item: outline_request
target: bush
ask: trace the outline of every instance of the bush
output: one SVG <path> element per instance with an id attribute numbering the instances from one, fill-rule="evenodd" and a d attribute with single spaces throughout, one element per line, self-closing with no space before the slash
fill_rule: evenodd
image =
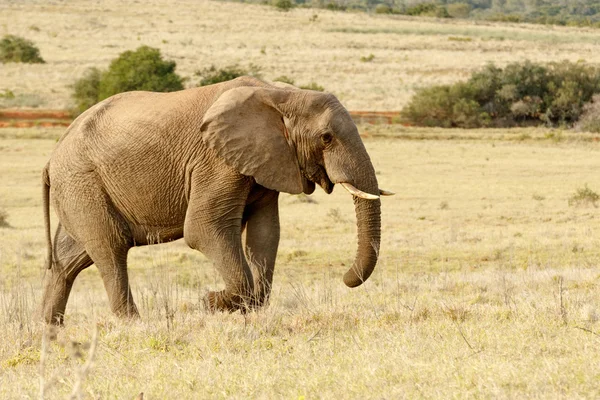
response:
<path id="1" fill-rule="evenodd" d="M 405 12 L 406 15 L 417 16 L 433 12 L 437 9 L 438 6 L 434 3 L 422 3 L 407 8 Z"/>
<path id="2" fill-rule="evenodd" d="M 33 63 L 45 63 L 45 62 L 40 55 L 39 49 L 29 40 L 13 35 L 5 35 L 0 41 L 0 62 L 6 63 L 10 62 Z"/>
<path id="3" fill-rule="evenodd" d="M 332 11 L 344 11 L 348 8 L 346 6 L 342 4 L 338 4 L 332 1 L 331 1 L 325 5 L 325 8 Z"/>
<path id="4" fill-rule="evenodd" d="M 183 79 L 175 73 L 176 62 L 163 60 L 159 50 L 146 46 L 142 46 L 134 51 L 127 51 L 120 54 L 118 58 L 114 59 L 106 71 L 93 68 L 86 71 L 84 76 L 73 84 L 73 97 L 76 103 L 77 111 L 81 113 L 96 103 L 118 93 L 128 91 L 139 90 L 159 92 L 170 92 L 183 89 Z"/>
<path id="5" fill-rule="evenodd" d="M 589 132 L 600 133 L 600 95 L 597 94 L 592 97 L 592 101 L 584 105 L 582 109 L 582 113 L 578 121 L 575 125 L 575 129 L 579 131 L 585 131 Z"/>
<path id="6" fill-rule="evenodd" d="M 423 14 L 422 15 L 434 17 L 439 18 L 451 18 L 450 14 L 448 12 L 446 7 L 441 5 L 437 6 L 435 10 L 431 12 Z"/>
<path id="7" fill-rule="evenodd" d="M 588 187 L 587 184 L 582 188 L 578 188 L 575 194 L 570 197 L 568 201 L 569 206 L 584 206 L 591 205 L 597 208 L 597 203 L 600 199 L 600 195 L 599 195 Z"/>
<path id="8" fill-rule="evenodd" d="M 371 53 L 369 56 L 361 56 L 360 59 L 361 62 L 370 62 L 374 60 L 375 56 L 375 55 Z"/>
<path id="9" fill-rule="evenodd" d="M 300 85 L 299 88 L 302 89 L 317 91 L 319 91 L 323 92 L 325 89 L 324 87 L 320 85 L 315 82 L 311 82 L 308 84 L 304 85 Z"/>
<path id="10" fill-rule="evenodd" d="M 196 71 L 194 75 L 201 77 L 201 79 L 198 86 L 205 86 L 227 81 L 246 75 L 253 76 L 258 78 L 261 76 L 260 71 L 260 67 L 253 64 L 250 64 L 248 68 L 241 67 L 237 64 L 234 64 L 218 69 L 213 65 L 202 70 Z"/>
<path id="11" fill-rule="evenodd" d="M 392 9 L 389 5 L 385 4 L 378 4 L 375 8 L 375 13 L 378 14 L 388 14 L 392 13 Z"/>
<path id="12" fill-rule="evenodd" d="M 8 214 L 5 210 L 1 209 L 0 210 L 0 228 L 6 228 L 11 227 L 7 220 L 8 218 Z"/>
<path id="13" fill-rule="evenodd" d="M 116 59 L 111 62 L 107 72 L 103 73 L 99 83 L 99 94 L 100 100 L 107 98 L 115 94 L 127 91 L 140 90 L 159 92 L 171 92 L 183 89 L 183 81 L 181 77 L 175 73 L 176 62 L 163 60 L 159 49 L 153 48 L 146 46 L 142 46 L 134 51 L 127 51 L 123 53 Z"/>
<path id="14" fill-rule="evenodd" d="M 324 87 L 320 85 L 315 82 L 310 82 L 309 84 L 301 85 L 298 86 L 298 88 L 302 89 L 318 91 L 325 91 Z M 284 75 L 273 79 L 274 82 L 283 82 L 291 85 L 295 85 L 295 83 L 294 79 Z"/>
<path id="15" fill-rule="evenodd" d="M 509 64 L 503 69 L 490 65 L 474 73 L 468 81 L 422 89 L 417 92 L 402 112 L 402 121 L 413 125 L 469 128 L 491 126 L 511 126 L 540 124 L 545 123 L 549 125 L 572 125 L 582 113 L 584 104 L 590 100 L 593 94 L 600 91 L 600 68 L 582 63 L 573 63 L 567 62 L 544 64 L 538 64 L 527 62 Z"/>
<path id="16" fill-rule="evenodd" d="M 468 18 L 471 10 L 471 6 L 469 4 L 463 3 L 453 3 L 447 5 L 447 11 L 450 17 L 455 18 Z"/>
<path id="17" fill-rule="evenodd" d="M 9 99 L 13 99 L 16 97 L 13 91 L 8 89 L 4 89 L 0 94 L 0 98 Z"/>
<path id="18" fill-rule="evenodd" d="M 99 90 L 102 73 L 100 69 L 96 68 L 90 68 L 85 71 L 84 76 L 73 85 L 73 94 L 72 96 L 76 103 L 76 109 L 80 112 L 82 112 L 94 105 L 99 101 Z"/>
<path id="19" fill-rule="evenodd" d="M 294 79 L 291 78 L 284 75 L 282 75 L 272 80 L 275 82 L 281 82 L 286 83 L 292 85 L 294 85 Z"/>
<path id="20" fill-rule="evenodd" d="M 282 11 L 288 11 L 296 6 L 296 4 L 291 0 L 275 0 L 273 4 L 276 8 Z"/>

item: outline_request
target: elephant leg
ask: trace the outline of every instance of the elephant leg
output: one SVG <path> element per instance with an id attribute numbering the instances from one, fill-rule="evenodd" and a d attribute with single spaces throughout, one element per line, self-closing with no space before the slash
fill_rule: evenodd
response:
<path id="1" fill-rule="evenodd" d="M 244 313 L 247 308 L 252 306 L 254 293 L 252 275 L 251 271 L 244 255 L 241 237 L 242 231 L 242 217 L 245 205 L 245 200 L 250 189 L 251 183 L 248 179 L 239 179 L 224 186 L 223 182 L 232 181 L 226 178 L 214 179 L 217 187 L 213 188 L 204 186 L 200 191 L 201 185 L 192 178 L 192 187 L 188 209 L 184 225 L 184 238 L 188 246 L 203 253 L 214 262 L 215 267 L 222 277 L 225 283 L 225 289 L 218 292 L 211 291 L 204 297 L 205 307 L 211 311 L 228 311 L 232 312 L 241 309 Z M 212 195 L 213 191 L 218 191 L 218 198 Z"/>
<path id="2" fill-rule="evenodd" d="M 69 203 L 69 208 L 59 207 L 59 216 L 65 227 L 74 238 L 84 244 L 85 250 L 100 272 L 108 297 L 112 312 L 120 317 L 140 317 L 133 299 L 128 279 L 127 266 L 127 254 L 133 243 L 129 226 L 106 195 L 100 183 L 90 177 L 87 181 L 87 186 L 79 188 L 85 195 Z"/>
<path id="3" fill-rule="evenodd" d="M 127 254 L 130 247 L 122 246 L 114 248 L 107 248 L 100 246 L 86 246 L 90 255 L 98 268 L 108 295 L 110 306 L 113 313 L 120 317 L 138 318 L 139 314 L 133 298 L 128 279 L 127 264 Z"/>
<path id="4" fill-rule="evenodd" d="M 74 240 L 63 228 L 59 223 L 54 239 L 54 263 L 51 269 L 46 271 L 46 275 L 44 279 L 44 293 L 42 301 L 42 316 L 46 323 L 62 325 L 65 311 L 70 292 L 75 279 L 79 273 L 92 264 L 92 261 L 82 244 Z"/>
<path id="5" fill-rule="evenodd" d="M 136 318 L 140 316 L 134 301 L 128 279 L 127 262 L 127 254 L 130 246 L 127 240 L 123 235 L 126 230 L 125 226 L 113 219 L 108 219 L 103 221 L 104 227 L 97 226 L 98 236 L 95 240 L 86 241 L 86 250 L 94 262 L 100 272 L 109 301 L 112 312 L 120 317 L 125 317 Z"/>
<path id="6" fill-rule="evenodd" d="M 246 253 L 248 261 L 252 270 L 254 285 L 254 290 L 256 305 L 261 306 L 268 302 L 271 290 L 276 257 L 277 253 L 280 236 L 280 229 L 278 207 L 278 192 L 273 191 L 269 191 L 267 195 L 262 198 L 258 201 L 248 206 L 245 211 L 246 229 Z"/>

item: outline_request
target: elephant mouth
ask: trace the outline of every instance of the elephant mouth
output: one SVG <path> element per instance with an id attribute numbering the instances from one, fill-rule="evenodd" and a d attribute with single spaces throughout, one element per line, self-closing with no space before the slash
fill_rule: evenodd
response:
<path id="1" fill-rule="evenodd" d="M 326 175 L 322 181 L 321 181 L 320 185 L 327 194 L 328 194 L 332 193 L 334 186 L 334 185 Z"/>
<path id="2" fill-rule="evenodd" d="M 326 168 L 320 167 L 319 170 L 320 174 L 319 184 L 327 194 L 331 194 L 333 190 L 334 186 L 334 184 L 330 179 L 325 169 Z"/>
<path id="3" fill-rule="evenodd" d="M 316 170 L 311 174 L 307 174 L 306 171 L 302 171 L 305 177 L 310 181 L 319 184 L 327 194 L 332 193 L 334 187 L 334 183 L 330 180 L 324 167 L 318 166 Z"/>

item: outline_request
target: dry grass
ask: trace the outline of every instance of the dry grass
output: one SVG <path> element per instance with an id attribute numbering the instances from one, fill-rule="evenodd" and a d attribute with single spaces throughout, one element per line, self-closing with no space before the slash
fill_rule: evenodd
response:
<path id="1" fill-rule="evenodd" d="M 152 0 L 134 4 L 113 0 L 90 3 L 82 0 L 49 4 L 45 1 L 6 0 L 0 3 L 0 34 L 12 33 L 26 37 L 38 45 L 47 64 L 39 65 L 5 64 L 0 69 L 0 91 L 10 89 L 15 93 L 16 99 L 1 101 L 0 106 L 32 106 L 64 109 L 71 104 L 68 85 L 83 75 L 86 68 L 94 66 L 103 68 L 122 51 L 136 48 L 143 44 L 160 48 L 167 57 L 176 60 L 181 75 L 191 77 L 195 71 L 214 64 L 218 67 L 236 63 L 246 66 L 250 63 L 262 66 L 264 78 L 272 79 L 285 74 L 300 83 L 316 82 L 337 95 L 350 110 L 398 110 L 406 103 L 416 88 L 467 78 L 472 71 L 492 61 L 499 65 L 527 59 L 534 61 L 586 60 L 600 63 L 600 31 L 591 29 L 465 21 L 452 21 L 306 9 L 297 9 L 284 13 L 270 7 L 227 2 L 178 1 L 176 6 L 165 0 Z M 372 62 L 362 62 L 360 58 L 373 54 Z M 465 40 L 451 40 L 457 36 Z"/>
<path id="2" fill-rule="evenodd" d="M 600 248 L 598 211 L 592 207 L 569 207 L 568 198 L 587 182 L 591 190 L 600 190 L 597 168 L 600 146 L 594 141 L 556 141 L 539 130 L 525 130 L 532 138 L 520 141 L 506 140 L 519 131 L 494 131 L 453 131 L 452 140 L 398 140 L 392 134 L 422 135 L 424 131 L 388 127 L 381 137 L 365 139 L 383 187 L 399 193 L 383 201 L 383 238 L 380 262 L 372 278 L 364 286 L 350 291 L 340 280 L 353 256 L 355 231 L 352 201 L 339 189 L 329 196 L 317 189 L 314 203 L 281 196 L 282 238 L 271 307 L 255 314 L 209 315 L 202 311 L 200 298 L 207 290 L 220 286 L 220 280 L 207 259 L 179 242 L 131 250 L 130 277 L 142 320 L 124 323 L 110 314 L 100 277 L 94 267 L 84 271 L 75 284 L 64 328 L 44 334 L 43 327 L 30 318 L 40 299 L 44 252 L 39 174 L 61 130 L 8 129 L 0 145 L 0 207 L 6 210 L 12 228 L 0 228 L 0 398 L 39 398 L 41 383 L 47 398 L 64 398 L 73 393 L 84 398 L 133 398 L 143 391 L 146 398 L 590 398 L 599 397 L 600 345 Z"/>

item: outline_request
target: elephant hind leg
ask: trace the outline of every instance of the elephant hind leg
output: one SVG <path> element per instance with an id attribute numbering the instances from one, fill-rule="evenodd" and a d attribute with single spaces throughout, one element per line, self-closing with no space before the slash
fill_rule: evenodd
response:
<path id="1" fill-rule="evenodd" d="M 133 298 L 128 278 L 127 263 L 127 254 L 131 246 L 127 226 L 115 212 L 109 212 L 106 217 L 98 219 L 87 232 L 87 238 L 85 242 L 85 249 L 100 272 L 109 301 L 112 312 L 120 317 L 138 318 L 139 314 Z"/>
<path id="2" fill-rule="evenodd" d="M 44 293 L 42 303 L 42 316 L 46 323 L 62 325 L 65 311 L 69 295 L 75 279 L 79 273 L 92 264 L 92 260 L 87 253 L 83 245 L 72 238 L 59 223 L 54 240 L 54 264 L 50 270 L 46 270 L 46 275 L 44 279 Z"/>
<path id="3" fill-rule="evenodd" d="M 128 279 L 127 266 L 127 253 L 134 244 L 129 226 L 123 217 L 115 208 L 102 186 L 92 175 L 85 180 L 85 185 L 80 185 L 79 190 L 83 194 L 75 200 L 67 199 L 61 205 L 61 197 L 57 200 L 59 204 L 58 211 L 60 220 L 75 240 L 83 244 L 86 253 L 99 270 L 108 296 L 111 309 L 118 317 L 140 317 L 133 299 Z"/>

